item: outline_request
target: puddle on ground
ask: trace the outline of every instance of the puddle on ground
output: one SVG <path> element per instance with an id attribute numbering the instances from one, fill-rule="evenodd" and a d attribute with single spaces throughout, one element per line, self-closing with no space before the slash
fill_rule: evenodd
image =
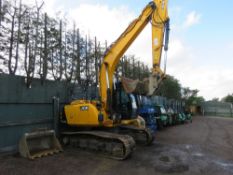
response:
<path id="1" fill-rule="evenodd" d="M 160 152 L 159 156 L 157 158 L 155 163 L 154 161 L 154 167 L 156 171 L 164 173 L 182 173 L 189 170 L 189 167 L 187 159 L 188 159 L 188 155 L 184 152 L 178 149 L 171 149 L 171 150 L 164 152 Z"/>
<path id="2" fill-rule="evenodd" d="M 218 161 L 214 161 L 214 163 L 218 165 L 219 166 L 220 166 L 225 169 L 228 170 L 233 173 L 233 163 L 226 163 L 222 161 L 216 160 Z"/>
<path id="3" fill-rule="evenodd" d="M 201 153 L 193 153 L 192 156 L 201 157 L 203 157 L 205 155 Z"/>
<path id="4" fill-rule="evenodd" d="M 152 151 L 151 149 L 151 151 L 154 156 L 150 156 L 143 154 L 143 156 L 140 156 L 140 163 L 142 162 L 146 162 L 146 166 L 154 167 L 154 171 L 169 174 L 176 173 L 180 174 L 188 171 L 195 172 L 206 172 L 204 171 L 211 172 L 223 172 L 232 174 L 233 172 L 233 163 L 224 161 L 213 155 L 206 153 L 200 145 L 170 145 L 160 144 L 157 148 L 157 144 Z"/>

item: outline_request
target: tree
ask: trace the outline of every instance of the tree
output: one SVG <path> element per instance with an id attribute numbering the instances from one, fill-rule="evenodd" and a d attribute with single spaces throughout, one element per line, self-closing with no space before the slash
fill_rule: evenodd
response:
<path id="1" fill-rule="evenodd" d="M 230 103 L 233 103 L 233 94 L 230 94 L 228 95 L 222 99 L 222 101 Z"/>
<path id="2" fill-rule="evenodd" d="M 22 36 L 21 38 L 22 33 L 21 28 L 22 23 L 22 19 L 27 10 L 27 8 L 24 10 L 22 10 L 22 0 L 20 0 L 19 3 L 18 18 L 17 16 L 18 20 L 18 28 L 17 32 L 16 45 L 16 49 L 15 58 L 16 62 L 15 64 L 14 75 L 18 66 L 19 54 L 19 45 L 21 41 Z"/>
<path id="3" fill-rule="evenodd" d="M 0 26 L 1 28 L 2 15 L 3 15 L 2 12 L 2 0 L 0 0 Z"/>
<path id="4" fill-rule="evenodd" d="M 194 105 L 199 105 L 205 101 L 205 99 L 201 96 L 192 96 L 190 97 L 185 101 L 187 106 Z"/>
<path id="5" fill-rule="evenodd" d="M 178 80 L 173 77 L 174 76 L 167 75 L 165 81 L 164 79 L 160 86 L 157 92 L 155 93 L 158 95 L 166 97 L 171 99 L 175 99 L 180 100 L 181 98 L 181 86 Z"/>
<path id="6" fill-rule="evenodd" d="M 216 97 L 211 100 L 211 101 L 215 102 L 219 102 L 219 98 Z"/>
<path id="7" fill-rule="evenodd" d="M 65 18 L 61 20 L 60 16 L 52 17 L 43 12 L 42 8 L 45 3 L 38 4 L 37 0 L 35 0 L 35 5 L 26 5 L 22 3 L 22 0 L 0 0 L 0 72 L 7 72 L 14 75 L 17 74 L 22 76 L 26 76 L 27 84 L 29 87 L 34 77 L 41 79 L 42 83 L 47 79 L 53 79 L 57 81 L 67 80 L 69 82 L 76 82 L 82 86 L 96 86 L 98 82 L 98 75 L 104 54 L 108 51 L 108 43 L 106 42 L 102 44 L 96 38 L 84 37 L 76 26 L 71 29 L 67 25 L 69 21 Z M 125 55 L 119 62 L 115 76 L 119 77 L 124 76 L 129 78 L 142 80 L 149 77 L 150 71 L 149 67 L 136 59 L 135 55 Z M 175 98 L 180 98 L 179 85 L 178 81 L 177 81 L 171 91 L 164 94 Z M 177 91 L 176 96 L 171 92 Z"/>
<path id="8" fill-rule="evenodd" d="M 32 54 L 29 66 L 30 68 L 28 72 L 26 70 L 27 74 L 27 85 L 30 85 L 32 81 L 32 79 L 34 76 L 35 69 L 36 59 L 39 55 L 39 46 L 40 42 L 39 40 L 40 38 L 39 33 L 40 35 L 39 27 L 42 27 L 42 23 L 40 21 L 40 12 L 44 4 L 44 2 L 43 1 L 39 7 L 37 0 L 35 1 L 36 3 L 36 10 L 35 15 L 36 13 L 35 21 L 31 24 L 34 24 L 35 29 L 36 31 L 35 30 L 35 35 L 33 35 L 33 33 L 31 38 L 33 38 L 34 42 L 34 52 Z M 42 45 L 41 46 L 42 48 Z"/>
<path id="9" fill-rule="evenodd" d="M 95 77 L 95 85 L 97 86 L 98 85 L 98 81 L 99 77 L 98 78 L 99 72 L 98 74 L 99 70 L 99 65 L 98 67 L 100 59 L 100 54 L 98 52 L 100 45 L 101 44 L 97 44 L 97 39 L 95 36 L 95 49 L 94 53 L 95 61 L 95 69 L 94 73 Z"/>
<path id="10" fill-rule="evenodd" d="M 77 33 L 76 48 L 76 62 L 77 62 L 76 66 L 76 70 L 75 79 L 77 80 L 78 84 L 81 84 L 81 40 L 80 33 L 79 29 L 77 29 Z"/>
<path id="11" fill-rule="evenodd" d="M 24 66 L 26 73 L 27 80 L 26 80 L 27 82 L 26 83 L 28 88 L 30 86 L 33 75 L 35 65 L 34 67 L 32 63 L 33 62 L 32 59 L 31 44 L 29 43 L 30 39 L 30 13 L 28 12 L 25 18 L 25 28 L 24 26 L 25 31 L 24 46 L 25 44 L 24 49 Z"/>
<path id="12" fill-rule="evenodd" d="M 7 1 L 3 1 L 1 0 L 1 11 L 0 18 L 1 23 L 0 28 L 0 66 L 1 64 L 0 72 L 3 73 L 3 72 L 5 73 L 9 72 L 8 66 L 9 54 L 9 48 L 10 32 L 10 28 L 11 22 L 10 17 L 8 14 L 10 10 L 9 10 L 11 6 L 10 2 L 6 0 Z"/>
<path id="13" fill-rule="evenodd" d="M 54 38 L 56 42 L 54 44 L 52 48 L 51 57 L 51 65 L 53 78 L 57 81 L 60 81 L 62 79 L 63 71 L 63 25 L 62 20 L 60 20 L 59 25 L 59 30 L 56 30 L 54 25 L 53 35 L 53 39 Z M 56 20 L 55 23 L 56 25 Z"/>
<path id="14" fill-rule="evenodd" d="M 11 22 L 10 35 L 10 39 L 9 54 L 8 67 L 9 73 L 14 75 L 17 69 L 18 61 L 17 57 L 15 57 L 14 63 L 12 63 L 13 61 L 13 56 L 14 58 L 13 51 L 13 50 L 15 46 L 14 43 L 15 45 L 15 23 L 17 22 L 15 22 L 17 14 L 16 0 L 15 2 L 15 6 L 12 6 L 11 11 L 11 12 L 9 11 L 8 13 L 11 17 Z M 14 66 L 11 65 L 13 64 Z"/>
<path id="15" fill-rule="evenodd" d="M 148 78 L 150 73 L 148 66 L 141 62 L 136 59 L 134 55 L 124 55 L 121 59 L 119 63 L 116 71 L 116 75 L 119 76 L 123 76 L 132 79 L 136 79 L 143 80 L 144 78 Z"/>
<path id="16" fill-rule="evenodd" d="M 44 15 L 44 28 L 43 33 L 44 35 L 41 40 L 43 43 L 43 48 L 41 47 L 42 52 L 40 54 L 40 67 L 39 74 L 43 84 L 47 76 L 48 72 L 48 57 L 49 53 L 48 42 L 48 16 L 46 12 Z"/>
<path id="17" fill-rule="evenodd" d="M 200 104 L 206 100 L 201 96 L 198 96 L 198 94 L 199 90 L 195 89 L 193 90 L 188 87 L 184 87 L 184 89 L 183 87 L 181 91 L 182 97 L 182 99 L 187 103 L 185 104 L 189 106 L 192 105 L 196 105 Z"/>
<path id="18" fill-rule="evenodd" d="M 199 91 L 200 90 L 195 89 L 193 90 L 188 87 L 184 87 L 184 89 L 183 87 L 181 91 L 182 95 L 182 99 L 187 100 L 191 97 L 193 96 L 197 96 L 197 95 Z"/>

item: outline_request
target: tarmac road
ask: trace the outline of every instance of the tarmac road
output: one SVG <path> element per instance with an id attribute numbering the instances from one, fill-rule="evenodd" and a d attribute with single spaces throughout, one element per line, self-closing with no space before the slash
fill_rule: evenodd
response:
<path id="1" fill-rule="evenodd" d="M 229 118 L 203 117 L 194 117 L 193 122 L 181 125 L 166 128 L 162 131 L 156 133 L 156 138 L 152 146 L 146 147 L 137 146 L 136 150 L 130 158 L 124 161 L 117 161 L 96 156 L 97 155 L 80 150 L 70 149 L 66 149 L 64 153 L 38 159 L 31 161 L 21 158 L 18 156 L 0 156 L 0 175 L 37 175 L 41 174 L 46 175 L 55 174 L 60 175 L 83 175 L 87 174 L 94 175 L 135 175 L 170 174 L 195 175 L 199 174 L 212 175 L 233 175 L 233 119 Z"/>
<path id="2" fill-rule="evenodd" d="M 157 141 L 167 144 L 189 144 L 199 146 L 207 153 L 213 154 L 217 156 L 226 160 L 233 161 L 233 118 L 210 117 L 195 117 L 194 122 L 190 125 L 191 124 L 186 124 L 182 126 L 169 128 L 165 131 L 159 132 L 157 134 Z"/>

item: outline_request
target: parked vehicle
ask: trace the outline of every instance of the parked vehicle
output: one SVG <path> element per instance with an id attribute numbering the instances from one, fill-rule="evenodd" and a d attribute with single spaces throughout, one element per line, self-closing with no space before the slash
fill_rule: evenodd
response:
<path id="1" fill-rule="evenodd" d="M 153 132 L 151 133 L 155 133 L 157 130 L 157 124 L 156 120 L 154 116 L 155 116 L 155 110 L 152 106 L 150 98 L 145 96 L 136 96 L 138 107 L 138 115 L 142 117 L 145 121 L 146 123 L 146 127 L 150 129 Z"/>
<path id="2" fill-rule="evenodd" d="M 169 121 L 169 118 L 171 121 L 171 119 L 168 115 L 165 109 L 162 105 L 153 105 L 153 106 L 155 110 L 155 117 L 158 127 L 158 129 L 163 129 L 164 127 L 170 125 L 168 124 L 173 122 Z"/>
<path id="3" fill-rule="evenodd" d="M 171 117 L 169 124 L 171 125 L 175 125 L 176 124 L 177 116 L 174 111 L 171 107 L 168 107 L 167 113 L 169 117 L 170 119 Z"/>

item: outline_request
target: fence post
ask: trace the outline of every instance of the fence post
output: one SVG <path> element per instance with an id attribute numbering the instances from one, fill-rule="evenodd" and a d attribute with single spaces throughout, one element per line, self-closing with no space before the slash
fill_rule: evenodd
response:
<path id="1" fill-rule="evenodd" d="M 56 134 L 57 137 L 59 137 L 59 128 L 58 130 L 59 126 L 58 128 L 59 120 L 60 106 L 60 100 L 59 98 L 54 96 L 53 99 L 53 117 L 54 123 L 53 121 L 54 126 L 54 130 Z"/>
<path id="2" fill-rule="evenodd" d="M 233 113 L 232 102 L 231 105 L 231 117 L 233 117 Z"/>

